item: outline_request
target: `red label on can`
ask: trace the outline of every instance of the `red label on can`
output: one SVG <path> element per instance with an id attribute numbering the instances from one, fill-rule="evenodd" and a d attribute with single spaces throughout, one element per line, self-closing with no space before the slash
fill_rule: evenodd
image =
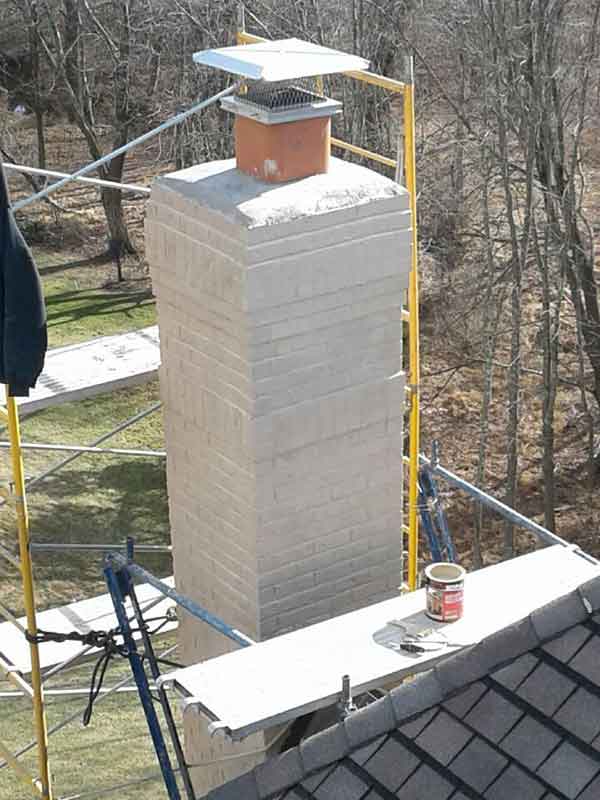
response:
<path id="1" fill-rule="evenodd" d="M 462 586 L 460 589 L 452 590 L 445 590 L 443 593 L 442 608 L 443 621 L 457 620 L 462 617 L 463 609 L 463 604 L 464 594 Z"/>
<path id="2" fill-rule="evenodd" d="M 427 612 L 428 616 L 438 621 L 447 622 L 455 621 L 461 618 L 463 614 L 464 598 L 464 585 L 461 583 L 454 586 L 444 587 L 439 584 L 429 583 L 426 590 Z"/>

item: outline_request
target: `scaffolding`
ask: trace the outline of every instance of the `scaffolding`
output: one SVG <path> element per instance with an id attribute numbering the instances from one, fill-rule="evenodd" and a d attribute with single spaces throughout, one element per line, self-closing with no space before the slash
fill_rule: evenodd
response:
<path id="1" fill-rule="evenodd" d="M 7 406 L 1 413 L 7 420 L 10 441 L 0 443 L 0 448 L 9 448 L 11 457 L 12 491 L 5 493 L 5 500 L 16 506 L 19 558 L 15 557 L 7 548 L 0 546 L 0 555 L 21 572 L 27 624 L 24 629 L 9 610 L 0 605 L 0 615 L 18 627 L 29 640 L 31 660 L 31 684 L 0 658 L 0 668 L 21 695 L 27 696 L 32 702 L 35 738 L 15 755 L 5 743 L 0 742 L 0 756 L 36 797 L 52 800 L 53 796 L 48 759 L 48 736 L 79 717 L 81 710 L 71 714 L 48 731 L 44 705 L 44 681 L 76 660 L 71 658 L 43 675 L 40 668 L 32 562 L 32 552 L 44 550 L 119 550 L 121 545 L 72 544 L 68 545 L 33 542 L 30 533 L 23 465 L 23 450 L 32 449 L 67 451 L 69 455 L 53 467 L 26 483 L 29 489 L 85 453 L 99 455 L 121 455 L 165 458 L 165 451 L 139 451 L 99 447 L 104 441 L 157 409 L 159 405 L 142 412 L 86 446 L 52 445 L 21 442 L 17 407 L 7 388 Z M 411 265 L 406 307 L 399 312 L 408 329 L 408 352 L 405 365 L 407 376 L 408 447 L 403 459 L 408 468 L 407 522 L 399 533 L 402 538 L 402 552 L 407 558 L 406 581 L 404 568 L 401 577 L 404 589 L 417 589 L 418 557 L 419 384 L 419 351 L 417 215 L 414 89 L 413 62 L 409 58 L 406 80 L 402 82 L 367 71 L 344 73 L 347 78 L 377 87 L 403 98 L 403 130 L 395 159 L 336 138 L 331 139 L 332 146 L 395 170 L 396 181 L 403 180 L 409 193 L 412 218 Z M 238 83 L 176 115 L 125 145 L 70 174 L 6 164 L 11 169 L 60 179 L 15 203 L 13 209 L 18 210 L 45 198 L 75 180 L 104 185 L 99 179 L 84 178 L 99 167 L 151 138 L 174 126 L 238 89 Z M 18 758 L 36 747 L 37 752 L 38 776 L 31 776 Z M 240 44 L 266 41 L 245 31 L 242 17 L 237 37 Z M 97 702 L 124 688 L 132 678 L 128 678 L 98 696 Z M 149 187 L 121 184 L 120 189 L 148 195 Z M 120 621 L 123 634 L 128 629 L 128 622 L 124 617 Z M 141 552 L 149 546 L 140 545 L 137 549 Z M 110 591 L 115 598 L 115 584 Z M 82 655 L 92 649 L 84 647 Z M 144 649 L 149 643 L 144 639 Z"/>

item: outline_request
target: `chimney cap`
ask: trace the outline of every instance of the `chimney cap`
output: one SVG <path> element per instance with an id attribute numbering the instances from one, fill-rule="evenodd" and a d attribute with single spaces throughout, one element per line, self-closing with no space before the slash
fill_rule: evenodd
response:
<path id="1" fill-rule="evenodd" d="M 369 62 L 363 58 L 294 38 L 290 39 L 267 41 L 254 44 L 233 46 L 201 51 L 194 54 L 193 58 L 196 63 L 217 68 L 252 80 L 273 81 L 285 81 L 312 76 L 368 69 Z"/>

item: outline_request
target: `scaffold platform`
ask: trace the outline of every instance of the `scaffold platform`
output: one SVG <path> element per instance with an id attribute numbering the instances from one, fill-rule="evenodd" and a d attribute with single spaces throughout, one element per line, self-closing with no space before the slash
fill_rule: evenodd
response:
<path id="1" fill-rule="evenodd" d="M 38 629 L 61 633 L 87 633 L 93 630 L 109 630 L 119 627 L 111 598 L 108 593 L 44 611 L 37 614 Z M 24 617 L 17 620 L 21 630 L 11 620 L 0 624 L 0 658 L 12 669 L 24 675 L 31 673 L 30 647 L 23 632 L 27 624 Z M 82 647 L 81 643 L 76 641 L 54 642 L 49 641 L 38 644 L 41 670 L 51 670 L 66 662 L 77 662 L 83 657 L 93 657 L 98 653 L 98 649 L 93 647 Z M 148 619 L 154 617 L 164 617 L 176 604 L 148 584 L 137 586 L 138 599 L 142 610 Z M 160 630 L 161 635 L 173 630 L 177 627 L 177 620 L 168 621 Z M 174 587 L 174 577 L 164 578 L 164 584 Z M 133 611 L 129 604 L 126 611 L 133 616 Z M 134 638 L 139 638 L 141 634 L 134 632 Z"/>

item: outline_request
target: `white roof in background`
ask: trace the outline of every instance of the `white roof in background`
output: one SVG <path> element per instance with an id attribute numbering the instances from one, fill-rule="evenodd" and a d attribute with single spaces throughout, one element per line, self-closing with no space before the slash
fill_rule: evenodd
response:
<path id="1" fill-rule="evenodd" d="M 232 46 L 196 52 L 193 57 L 196 63 L 213 67 L 254 80 L 281 81 L 320 75 L 368 69 L 369 62 L 363 58 L 294 38 L 270 41 L 247 45 Z"/>
<path id="2" fill-rule="evenodd" d="M 574 548 L 556 545 L 468 574 L 465 580 L 465 614 L 459 621 L 445 624 L 434 622 L 425 616 L 425 590 L 415 591 L 170 673 L 162 678 L 188 697 L 188 703 L 224 729 L 235 740 L 335 703 L 341 691 L 343 674 L 349 674 L 354 694 L 401 680 L 406 676 L 430 669 L 439 661 L 466 646 L 477 643 L 526 617 L 535 610 L 568 593 L 600 573 L 600 567 L 585 558 Z M 420 642 L 428 651 L 415 655 L 397 649 L 397 644 L 404 636 L 403 628 L 433 631 Z M 439 647 L 441 640 L 448 646 Z"/>

